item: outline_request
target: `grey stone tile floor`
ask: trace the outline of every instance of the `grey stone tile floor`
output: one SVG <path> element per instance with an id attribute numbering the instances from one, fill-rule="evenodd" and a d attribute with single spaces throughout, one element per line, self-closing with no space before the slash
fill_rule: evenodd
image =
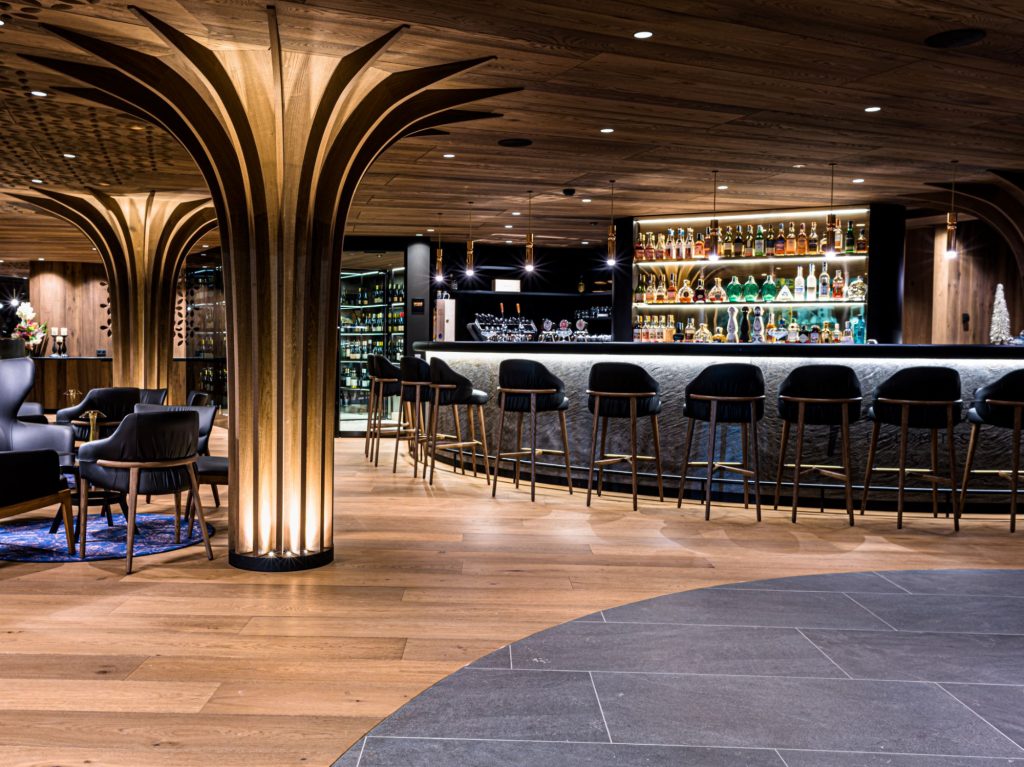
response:
<path id="1" fill-rule="evenodd" d="M 933 570 L 819 575 L 734 584 L 664 596 L 602 611 L 539 633 L 485 656 L 430 688 L 380 724 L 335 763 L 335 767 L 1024 767 L 1024 570 Z"/>

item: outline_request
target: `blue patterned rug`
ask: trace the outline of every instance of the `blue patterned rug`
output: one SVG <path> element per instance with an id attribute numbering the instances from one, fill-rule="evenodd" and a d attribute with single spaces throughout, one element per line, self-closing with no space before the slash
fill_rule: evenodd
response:
<path id="1" fill-rule="evenodd" d="M 76 554 L 72 556 L 68 554 L 63 523 L 55 534 L 49 534 L 50 518 L 8 520 L 0 523 L 0 560 L 24 562 L 83 562 Z M 203 543 L 198 527 L 193 527 L 193 538 L 189 540 L 186 520 L 182 520 L 181 543 L 174 543 L 174 514 L 138 514 L 137 519 L 138 532 L 135 537 L 134 556 L 139 557 L 183 548 Z M 114 506 L 114 526 L 108 527 L 102 515 L 90 515 L 88 527 L 86 561 L 113 559 L 124 559 L 126 552 L 126 523 Z M 209 535 L 213 537 L 215 530 L 213 525 L 207 524 Z"/>

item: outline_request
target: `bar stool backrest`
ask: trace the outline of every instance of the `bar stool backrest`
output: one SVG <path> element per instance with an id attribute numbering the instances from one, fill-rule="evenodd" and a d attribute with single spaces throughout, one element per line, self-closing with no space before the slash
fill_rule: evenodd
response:
<path id="1" fill-rule="evenodd" d="M 728 398 L 732 397 L 747 398 L 762 398 L 753 401 L 757 420 L 763 418 L 765 386 L 763 374 L 758 366 L 746 363 L 722 363 L 706 367 L 685 387 L 684 415 L 697 420 L 710 421 L 711 402 L 693 396 Z M 740 423 L 749 422 L 751 418 L 751 402 L 734 402 L 724 401 L 718 403 L 716 410 L 716 421 L 723 423 Z"/>
<path id="2" fill-rule="evenodd" d="M 916 366 L 898 370 L 875 389 L 875 401 L 872 407 L 873 416 L 878 421 L 892 425 L 900 425 L 902 409 L 900 404 L 878 400 L 910 401 L 908 424 L 912 428 L 945 428 L 947 424 L 948 403 L 959 403 L 961 396 L 961 381 L 958 371 L 944 366 Z M 953 422 L 961 421 L 961 409 L 958 404 L 953 410 Z"/>
<path id="3" fill-rule="evenodd" d="M 590 368 L 588 388 L 591 392 L 600 392 L 610 394 L 630 394 L 653 393 L 653 396 L 637 398 L 636 405 L 636 413 L 638 417 L 655 415 L 661 412 L 660 385 L 645 369 L 632 363 L 616 362 L 597 362 Z M 628 398 L 609 396 L 601 398 L 599 415 L 603 416 L 625 418 L 630 418 L 630 404 Z M 597 397 L 591 393 L 588 397 L 588 410 L 593 414 Z"/>
<path id="4" fill-rule="evenodd" d="M 413 356 L 404 356 L 400 363 L 400 370 L 402 385 L 402 400 L 406 402 L 415 402 L 417 390 L 419 391 L 419 402 L 431 402 L 431 392 L 428 386 L 417 387 L 410 385 L 416 383 L 429 384 L 431 380 L 430 365 L 423 359 Z"/>
<path id="5" fill-rule="evenodd" d="M 433 357 L 429 363 L 431 383 L 436 386 L 442 386 L 446 388 L 437 389 L 438 404 L 442 406 L 454 404 L 461 404 L 467 402 L 473 394 L 473 386 L 471 381 L 453 370 L 441 358 Z"/>
<path id="6" fill-rule="evenodd" d="M 984 423 L 1005 428 L 1014 428 L 1014 407 L 1006 405 L 990 404 L 990 400 L 1005 402 L 1024 402 L 1024 369 L 1009 372 L 994 382 L 978 388 L 974 394 L 974 410 Z"/>
<path id="7" fill-rule="evenodd" d="M 863 395 L 860 382 L 854 370 L 848 366 L 831 364 L 810 364 L 793 369 L 779 387 L 778 411 L 781 418 L 794 423 L 798 421 L 799 406 L 797 402 L 783 398 L 788 397 L 804 399 L 858 399 Z M 843 404 L 809 402 L 805 404 L 804 423 L 814 425 L 841 425 Z M 861 416 L 861 402 L 846 402 L 849 422 L 858 421 Z"/>
<path id="8" fill-rule="evenodd" d="M 565 386 L 563 381 L 552 373 L 540 362 L 524 359 L 506 359 L 499 364 L 499 387 L 503 389 L 534 390 L 554 390 L 554 393 L 540 394 L 536 395 L 536 409 L 541 412 L 558 409 L 563 404 Z M 504 409 L 515 412 L 530 412 L 530 394 L 506 394 L 504 398 Z"/>
<path id="9" fill-rule="evenodd" d="M 370 377 L 375 378 L 379 376 L 378 370 L 380 355 L 374 354 L 370 354 L 367 359 L 367 372 Z"/>
<path id="10" fill-rule="evenodd" d="M 384 379 L 388 379 L 401 380 L 401 370 L 399 366 L 394 364 L 384 356 L 378 356 L 377 365 L 377 376 Z"/>

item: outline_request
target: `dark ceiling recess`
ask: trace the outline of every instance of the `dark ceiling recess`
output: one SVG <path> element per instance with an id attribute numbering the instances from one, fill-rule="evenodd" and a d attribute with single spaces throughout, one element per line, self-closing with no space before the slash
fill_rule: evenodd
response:
<path id="1" fill-rule="evenodd" d="M 498 140 L 498 145 L 505 147 L 521 148 L 531 146 L 533 142 L 532 140 L 525 138 L 507 138 Z"/>
<path id="2" fill-rule="evenodd" d="M 962 28 L 949 30 L 932 35 L 925 39 L 925 44 L 929 47 L 943 49 L 964 47 L 979 42 L 987 36 L 985 30 L 977 28 Z"/>

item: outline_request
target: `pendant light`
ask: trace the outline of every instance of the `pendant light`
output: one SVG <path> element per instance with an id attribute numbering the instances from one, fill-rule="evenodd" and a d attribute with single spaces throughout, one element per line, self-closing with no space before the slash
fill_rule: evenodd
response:
<path id="1" fill-rule="evenodd" d="M 535 267 L 534 258 L 534 238 L 532 230 L 532 189 L 528 193 L 528 232 L 526 236 L 526 256 L 524 270 L 529 273 L 533 273 Z"/>
<path id="2" fill-rule="evenodd" d="M 474 244 L 472 232 L 473 221 L 472 216 L 472 207 L 473 203 L 469 202 L 470 207 L 469 212 L 469 218 L 468 237 L 466 249 L 466 262 L 465 273 L 467 277 L 473 277 L 475 273 L 474 266 Z"/>
<path id="3" fill-rule="evenodd" d="M 440 284 L 444 282 L 445 278 L 443 268 L 443 257 L 442 242 L 440 221 L 442 213 L 438 213 L 437 237 L 437 241 L 435 265 L 435 274 L 434 279 L 436 283 Z"/>
<path id="4" fill-rule="evenodd" d="M 617 250 L 616 243 L 616 236 L 614 222 L 614 198 L 615 180 L 610 180 L 611 190 L 611 202 L 607 241 L 607 255 L 606 262 L 609 267 L 614 267 L 616 263 L 616 254 Z"/>
<path id="5" fill-rule="evenodd" d="M 955 206 L 956 180 L 957 160 L 952 160 L 953 170 L 951 190 L 951 198 L 950 209 L 947 213 L 945 258 L 950 260 L 958 257 L 957 238 L 957 215 Z"/>
<path id="6" fill-rule="evenodd" d="M 830 257 L 836 255 L 835 244 L 835 235 L 837 227 L 837 219 L 834 209 L 834 182 L 836 162 L 829 162 L 831 174 L 830 183 L 830 198 L 829 209 L 826 219 L 826 245 L 823 252 L 826 257 Z"/>
<path id="7" fill-rule="evenodd" d="M 719 221 L 717 217 L 717 205 L 718 175 L 719 171 L 717 169 L 713 171 L 713 211 L 710 223 L 709 241 L 708 246 L 709 260 L 719 260 L 719 255 L 718 249 L 719 245 Z"/>

